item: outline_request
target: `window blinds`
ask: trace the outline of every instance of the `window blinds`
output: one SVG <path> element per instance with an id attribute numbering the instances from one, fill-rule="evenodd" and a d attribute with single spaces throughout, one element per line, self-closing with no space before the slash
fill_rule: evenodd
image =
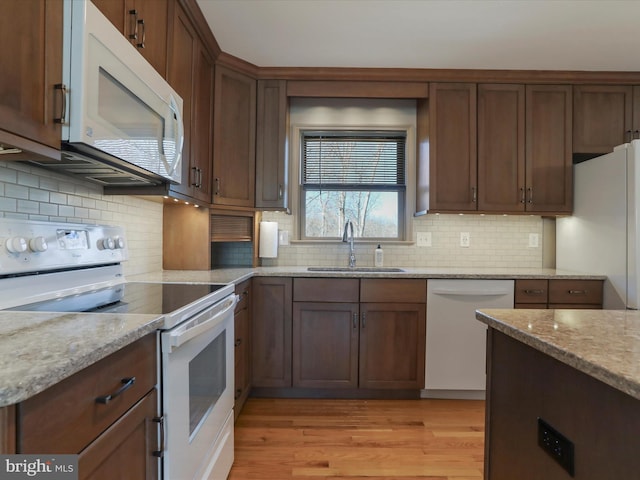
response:
<path id="1" fill-rule="evenodd" d="M 351 132 L 311 132 L 307 131 L 302 133 L 302 184 L 309 186 L 314 185 L 339 188 L 352 187 L 396 187 L 405 185 L 405 158 L 406 136 L 405 132 L 375 132 L 371 131 Z"/>

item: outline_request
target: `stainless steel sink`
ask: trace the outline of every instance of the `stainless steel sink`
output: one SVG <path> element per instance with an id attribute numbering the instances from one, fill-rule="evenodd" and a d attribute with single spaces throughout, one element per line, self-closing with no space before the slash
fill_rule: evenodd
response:
<path id="1" fill-rule="evenodd" d="M 405 270 L 401 268 L 393 267 L 308 267 L 307 270 L 317 272 L 345 272 L 368 273 L 400 272 L 404 272 Z"/>

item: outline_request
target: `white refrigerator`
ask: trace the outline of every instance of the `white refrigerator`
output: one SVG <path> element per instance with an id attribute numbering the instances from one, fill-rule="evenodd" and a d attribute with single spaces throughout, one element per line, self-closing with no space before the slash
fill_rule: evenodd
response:
<path id="1" fill-rule="evenodd" d="M 605 309 L 638 309 L 640 296 L 638 280 L 640 267 L 638 248 L 640 221 L 640 140 L 634 140 L 630 143 L 618 146 L 611 153 L 574 165 L 574 211 L 572 216 L 558 218 L 556 222 L 556 269 L 586 273 L 606 275 L 603 304 Z"/>

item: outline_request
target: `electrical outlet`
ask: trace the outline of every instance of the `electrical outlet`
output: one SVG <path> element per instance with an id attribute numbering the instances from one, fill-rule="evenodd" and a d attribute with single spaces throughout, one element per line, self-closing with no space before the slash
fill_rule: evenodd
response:
<path id="1" fill-rule="evenodd" d="M 470 236 L 469 232 L 461 232 L 460 235 L 460 246 L 463 247 L 469 247 L 470 245 Z"/>
<path id="2" fill-rule="evenodd" d="M 537 248 L 539 245 L 539 235 L 536 233 L 529 233 L 529 242 L 528 246 L 532 248 Z"/>
<path id="3" fill-rule="evenodd" d="M 552 427 L 542 419 L 538 417 L 538 445 L 566 470 L 573 478 L 574 475 L 574 444 L 566 437 Z"/>
<path id="4" fill-rule="evenodd" d="M 418 232 L 417 235 L 417 246 L 420 247 L 431 247 L 432 245 L 432 241 L 431 232 Z"/>

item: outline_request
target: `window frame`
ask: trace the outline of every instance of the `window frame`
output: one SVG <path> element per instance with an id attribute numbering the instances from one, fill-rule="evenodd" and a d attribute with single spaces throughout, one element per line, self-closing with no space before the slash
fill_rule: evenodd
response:
<path id="1" fill-rule="evenodd" d="M 397 192 L 397 237 L 355 237 L 360 241 L 376 243 L 391 242 L 402 242 L 407 240 L 409 234 L 407 226 L 407 199 L 410 189 L 409 175 L 410 157 L 409 144 L 411 136 L 411 129 L 407 127 L 394 126 L 390 128 L 374 127 L 338 127 L 334 126 L 319 128 L 315 126 L 304 127 L 300 126 L 295 128 L 298 145 L 298 157 L 296 162 L 298 171 L 298 179 L 297 183 L 298 197 L 297 204 L 299 217 L 296 223 L 298 233 L 297 238 L 303 241 L 341 241 L 342 236 L 331 236 L 319 237 L 306 235 L 306 191 L 339 191 Z M 338 137 L 348 135 L 369 139 L 377 137 L 394 136 L 404 136 L 404 162 L 403 169 L 404 183 L 392 185 L 365 183 L 325 184 L 306 184 L 303 180 L 303 164 L 305 157 L 303 152 L 305 143 L 304 139 L 305 135 L 326 133 L 328 137 L 334 136 Z"/>

